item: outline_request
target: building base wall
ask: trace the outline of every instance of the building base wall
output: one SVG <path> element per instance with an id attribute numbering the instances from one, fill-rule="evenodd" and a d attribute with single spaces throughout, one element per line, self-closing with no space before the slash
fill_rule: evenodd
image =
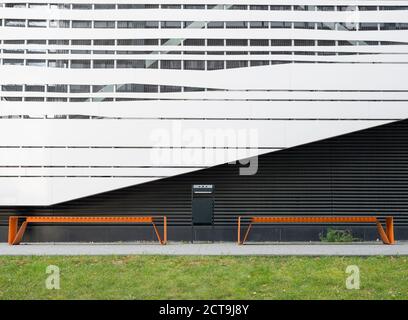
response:
<path id="1" fill-rule="evenodd" d="M 170 241 L 236 241 L 237 216 L 268 216 L 272 215 L 289 216 L 373 216 L 381 218 L 393 215 L 396 231 L 395 240 L 408 240 L 408 120 L 397 122 L 281 151 L 269 153 L 258 157 L 258 171 L 253 175 L 239 175 L 241 164 L 227 164 L 169 178 L 91 196 L 47 207 L 0 207 L 0 241 L 7 241 L 8 215 L 90 216 L 167 216 L 169 228 L 168 237 Z M 28 241 L 76 242 L 89 241 L 97 242 L 155 240 L 152 228 L 148 226 L 73 225 L 29 226 L 25 236 Z M 276 226 L 257 226 L 249 238 L 255 241 L 319 241 L 319 235 L 328 226 L 314 225 L 281 225 Z M 192 185 L 214 185 L 213 200 L 213 226 L 192 228 Z M 372 241 L 378 238 L 375 226 L 364 224 L 348 225 L 356 238 Z"/>
<path id="2" fill-rule="evenodd" d="M 146 226 L 85 226 L 81 225 L 73 226 L 64 226 L 57 225 L 53 226 L 29 226 L 23 239 L 23 242 L 33 242 L 37 243 L 46 242 L 92 242 L 96 243 L 111 242 L 133 242 L 137 241 L 148 242 L 157 242 L 157 239 L 152 229 Z M 287 242 L 300 241 L 305 242 L 314 241 L 320 241 L 320 234 L 325 233 L 330 226 L 284 226 L 280 227 L 266 226 L 256 226 L 252 230 L 248 238 L 248 242 Z M 168 228 L 168 235 L 169 241 L 190 242 L 237 242 L 237 228 L 231 227 L 200 227 L 174 226 Z M 354 226 L 345 228 L 337 227 L 336 229 L 346 229 L 351 231 L 353 236 L 359 240 L 355 241 L 381 241 L 375 226 L 369 227 Z M 395 238 L 398 240 L 408 239 L 408 227 L 399 227 L 395 229 Z M 3 225 L 0 229 L 0 242 L 7 242 L 7 227 Z"/>

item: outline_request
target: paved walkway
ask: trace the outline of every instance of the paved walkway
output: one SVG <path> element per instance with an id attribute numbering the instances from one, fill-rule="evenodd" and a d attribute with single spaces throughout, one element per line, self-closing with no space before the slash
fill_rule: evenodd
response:
<path id="1" fill-rule="evenodd" d="M 133 243 L 111 243 L 107 244 L 101 243 L 96 244 L 92 243 L 66 243 L 60 244 L 46 243 L 36 244 L 32 243 L 15 246 L 10 246 L 5 243 L 0 243 L 0 255 L 136 255 L 140 254 L 153 255 L 260 255 L 281 256 L 285 255 L 302 256 L 361 256 L 384 255 L 408 255 L 408 242 L 401 242 L 391 246 L 373 242 L 374 243 L 342 244 L 300 243 L 277 243 L 247 244 L 243 246 L 239 246 L 234 243 L 199 243 L 195 244 L 185 243 L 173 243 L 163 246 L 157 244 Z"/>

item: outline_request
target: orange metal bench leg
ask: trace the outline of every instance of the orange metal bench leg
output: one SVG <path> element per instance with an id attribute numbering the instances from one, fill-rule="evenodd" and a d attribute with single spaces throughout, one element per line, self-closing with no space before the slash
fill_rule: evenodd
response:
<path id="1" fill-rule="evenodd" d="M 242 245 L 247 239 L 247 238 L 252 226 L 252 223 L 250 223 L 245 233 L 243 240 L 241 240 L 241 217 L 238 217 L 238 228 L 237 241 L 238 245 Z"/>
<path id="2" fill-rule="evenodd" d="M 164 231 L 163 229 L 164 234 L 163 239 L 164 237 L 164 243 L 162 244 L 166 244 L 167 242 L 167 218 L 165 215 L 163 218 L 163 225 Z"/>
<path id="3" fill-rule="evenodd" d="M 238 235 L 237 243 L 240 244 L 244 244 L 244 243 L 248 237 L 249 231 L 250 231 L 252 226 L 252 221 L 249 225 L 248 228 L 245 233 L 244 238 L 245 239 L 241 240 L 241 217 L 238 217 Z"/>
<path id="4" fill-rule="evenodd" d="M 154 224 L 154 219 L 152 222 L 153 227 L 157 237 L 160 243 L 161 244 L 163 245 L 167 243 L 167 218 L 165 217 L 163 217 L 163 239 L 161 239 L 160 234 L 155 223 Z"/>
<path id="5" fill-rule="evenodd" d="M 10 216 L 9 219 L 8 238 L 8 244 L 11 245 L 12 245 L 16 236 L 18 229 L 18 219 L 19 218 Z"/>
<path id="6" fill-rule="evenodd" d="M 391 244 L 386 232 L 384 230 L 380 221 L 377 219 L 376 223 L 378 232 L 384 244 Z"/>
<path id="7" fill-rule="evenodd" d="M 27 226 L 28 222 L 24 221 L 20 227 L 19 229 L 18 226 L 18 217 L 9 217 L 9 226 L 8 243 L 11 245 L 18 245 L 21 241 Z"/>
<path id="8" fill-rule="evenodd" d="M 241 217 L 238 217 L 238 229 L 237 240 L 237 244 L 240 245 L 241 243 Z"/>
<path id="9" fill-rule="evenodd" d="M 395 244 L 394 231 L 393 217 L 387 217 L 386 220 L 386 233 L 390 244 Z"/>
<path id="10" fill-rule="evenodd" d="M 250 223 L 246 232 L 244 236 L 244 240 L 243 238 L 242 243 L 243 245 L 245 241 L 246 241 L 252 226 L 252 223 Z"/>

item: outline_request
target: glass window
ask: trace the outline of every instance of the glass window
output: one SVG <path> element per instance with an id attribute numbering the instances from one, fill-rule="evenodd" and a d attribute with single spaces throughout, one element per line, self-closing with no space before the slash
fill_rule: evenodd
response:
<path id="1" fill-rule="evenodd" d="M 47 92 L 56 93 L 67 93 L 68 91 L 68 87 L 67 85 L 57 84 L 49 84 L 51 85 L 47 85 Z"/>
<path id="2" fill-rule="evenodd" d="M 336 23 L 335 27 L 336 27 L 337 30 L 346 30 L 353 31 L 357 30 L 357 28 L 358 24 L 356 23 L 351 22 L 349 23 Z M 327 30 L 327 28 L 323 25 L 320 24 L 322 23 L 317 23 L 317 27 L 323 29 Z"/>
<path id="3" fill-rule="evenodd" d="M 212 10 L 210 9 L 215 9 L 224 10 L 224 5 L 209 4 L 208 6 L 207 4 L 207 9 Z"/>
<path id="4" fill-rule="evenodd" d="M 181 9 L 181 5 L 173 4 L 162 4 L 161 7 L 161 9 Z"/>
<path id="5" fill-rule="evenodd" d="M 23 19 L 5 19 L 5 24 L 3 24 L 7 27 L 25 27 L 25 20 Z"/>
<path id="6" fill-rule="evenodd" d="M 183 24 L 183 28 L 195 28 L 200 29 L 205 27 L 206 26 L 206 22 L 202 21 L 197 21 L 199 22 L 193 21 L 184 21 Z"/>
<path id="7" fill-rule="evenodd" d="M 3 97 L 2 99 L 6 101 L 22 101 L 22 97 Z M 19 116 L 17 117 L 22 117 L 20 116 Z"/>
<path id="8" fill-rule="evenodd" d="M 250 5 L 250 10 L 269 10 L 269 9 L 268 5 Z"/>
<path id="9" fill-rule="evenodd" d="M 159 5 L 153 4 L 118 4 L 118 9 L 158 9 L 159 7 Z"/>
<path id="10" fill-rule="evenodd" d="M 195 87 L 183 87 L 183 91 L 186 92 L 196 92 L 205 91 L 205 88 Z"/>
<path id="11" fill-rule="evenodd" d="M 184 4 L 184 9 L 205 9 L 205 5 L 195 4 L 186 4 L 185 6 Z"/>
<path id="12" fill-rule="evenodd" d="M 71 68 L 76 69 L 89 69 L 91 66 L 91 64 L 89 60 L 71 60 Z"/>
<path id="13" fill-rule="evenodd" d="M 70 85 L 70 93 L 90 93 L 90 86 L 88 85 Z"/>
<path id="14" fill-rule="evenodd" d="M 335 11 L 335 6 L 317 6 L 317 10 L 320 11 Z"/>
<path id="15" fill-rule="evenodd" d="M 226 21 L 226 26 L 227 30 L 229 28 L 233 29 L 238 28 L 246 28 L 248 27 L 248 23 L 245 21 L 228 21 L 227 23 Z"/>
<path id="16" fill-rule="evenodd" d="M 238 60 L 234 61 L 226 61 L 226 67 L 227 69 L 236 68 L 248 67 L 248 61 L 244 60 Z"/>
<path id="17" fill-rule="evenodd" d="M 94 60 L 94 62 L 93 67 L 97 69 L 103 69 L 114 68 L 114 60 Z"/>
<path id="18" fill-rule="evenodd" d="M 314 29 L 315 27 L 315 23 L 313 22 L 294 22 L 294 28 L 297 29 Z"/>
<path id="19" fill-rule="evenodd" d="M 314 46 L 315 44 L 315 40 L 298 39 L 296 40 L 294 40 L 294 45 L 297 46 Z"/>
<path id="20" fill-rule="evenodd" d="M 250 41 L 250 45 L 253 46 L 269 46 L 269 40 L 265 39 L 251 39 Z"/>
<path id="21" fill-rule="evenodd" d="M 358 6 L 358 9 L 361 11 L 377 11 L 377 6 Z"/>
<path id="22" fill-rule="evenodd" d="M 45 90 L 45 86 L 43 85 L 25 85 L 25 91 L 30 92 L 44 92 Z"/>
<path id="23" fill-rule="evenodd" d="M 165 28 L 166 30 L 166 28 L 170 29 L 181 28 L 181 22 L 179 21 L 162 21 L 161 24 L 161 28 Z"/>
<path id="24" fill-rule="evenodd" d="M 408 6 L 380 6 L 379 9 L 382 10 L 408 10 Z"/>
<path id="25" fill-rule="evenodd" d="M 27 40 L 27 44 L 33 44 L 46 45 L 47 41 L 46 43 L 46 40 Z"/>
<path id="26" fill-rule="evenodd" d="M 128 60 L 122 59 L 124 60 L 117 60 L 117 68 L 145 68 L 145 61 L 143 60 Z"/>
<path id="27" fill-rule="evenodd" d="M 87 20 L 73 20 L 72 23 L 72 28 L 91 28 L 91 21 Z"/>
<path id="28" fill-rule="evenodd" d="M 185 60 L 184 63 L 184 69 L 187 70 L 205 70 L 205 61 L 201 60 Z"/>
<path id="29" fill-rule="evenodd" d="M 24 101 L 31 102 L 40 102 L 44 101 L 44 97 L 26 97 L 25 96 Z"/>
<path id="30" fill-rule="evenodd" d="M 232 10 L 247 10 L 248 6 L 246 5 L 229 5 L 228 4 L 227 9 Z"/>
<path id="31" fill-rule="evenodd" d="M 93 41 L 93 43 L 96 47 L 96 45 L 105 46 L 111 46 L 115 45 L 115 40 L 111 39 L 97 39 Z"/>
<path id="32" fill-rule="evenodd" d="M 92 87 L 92 91 L 93 93 L 106 92 L 113 92 L 114 86 L 115 85 L 93 85 Z"/>
<path id="33" fill-rule="evenodd" d="M 226 68 L 224 67 L 225 61 L 221 60 L 208 60 L 207 63 L 207 70 L 218 70 Z"/>
<path id="34" fill-rule="evenodd" d="M 181 92 L 182 87 L 178 86 L 172 86 L 162 85 L 164 86 L 160 86 L 160 92 L 164 93 L 177 92 Z"/>
<path id="35" fill-rule="evenodd" d="M 336 41 L 334 40 L 318 40 L 318 46 L 334 46 L 336 45 Z"/>
<path id="36" fill-rule="evenodd" d="M 94 4 L 94 9 L 97 10 L 114 9 L 115 9 L 116 5 L 114 4 Z"/>
<path id="37" fill-rule="evenodd" d="M 179 60 L 161 60 L 160 65 L 161 69 L 181 69 L 181 61 Z"/>
<path id="38" fill-rule="evenodd" d="M 269 22 L 265 21 L 251 21 L 250 24 L 250 28 L 269 28 Z"/>
<path id="39" fill-rule="evenodd" d="M 21 91 L 23 90 L 23 86 L 21 85 L 3 85 L 1 87 L 3 92 L 4 91 Z"/>
<path id="40" fill-rule="evenodd" d="M 115 21 L 94 21 L 94 28 L 115 28 Z"/>
<path id="41" fill-rule="evenodd" d="M 270 10 L 283 11 L 289 11 L 291 10 L 291 6 L 289 5 L 271 5 L 270 8 Z"/>
<path id="42" fill-rule="evenodd" d="M 117 27 L 120 28 L 126 28 L 143 29 L 147 29 L 158 28 L 159 24 L 159 22 L 157 21 L 118 21 L 117 23 Z"/>
<path id="43" fill-rule="evenodd" d="M 29 66 L 38 66 L 45 67 L 46 65 L 46 60 L 34 59 L 29 59 L 26 61 L 26 65 Z"/>
<path id="44" fill-rule="evenodd" d="M 70 9 L 71 7 L 71 5 L 69 4 L 50 4 L 50 8 L 53 9 Z"/>
<path id="45" fill-rule="evenodd" d="M 355 6 L 337 6 L 337 10 L 340 11 L 356 11 L 357 9 L 357 7 Z"/>
<path id="46" fill-rule="evenodd" d="M 247 46 L 248 44 L 248 40 L 244 39 L 226 39 L 226 45 L 229 46 Z"/>
<path id="47" fill-rule="evenodd" d="M 207 39 L 207 46 L 224 46 L 224 39 Z"/>
<path id="48" fill-rule="evenodd" d="M 7 8 L 26 8 L 26 3 L 6 3 L 5 6 Z"/>
<path id="49" fill-rule="evenodd" d="M 222 21 L 212 21 L 207 23 L 207 28 L 210 29 L 223 29 L 224 27 L 224 22 Z"/>
<path id="50" fill-rule="evenodd" d="M 48 40 L 48 44 L 51 45 L 69 45 L 69 40 Z"/>
<path id="51" fill-rule="evenodd" d="M 153 46 L 158 45 L 158 39 L 119 39 L 118 38 L 117 43 L 119 46 L 126 46 L 130 45 L 135 46 Z"/>
<path id="52" fill-rule="evenodd" d="M 85 10 L 91 10 L 92 8 L 92 4 L 72 4 L 72 9 Z"/>
<path id="53" fill-rule="evenodd" d="M 292 23 L 287 21 L 271 21 L 270 24 L 270 28 L 276 28 L 281 29 L 286 28 L 290 28 L 292 27 Z"/>
<path id="54" fill-rule="evenodd" d="M 45 101 L 50 102 L 67 102 L 67 98 L 53 97 L 49 97 L 45 99 L 47 100 Z"/>
<path id="55" fill-rule="evenodd" d="M 52 28 L 69 28 L 70 26 L 70 21 L 68 20 L 50 20 L 50 22 L 49 26 Z"/>
<path id="56" fill-rule="evenodd" d="M 45 20 L 28 20 L 28 27 L 33 27 L 46 28 L 47 26 L 47 21 Z"/>
<path id="57" fill-rule="evenodd" d="M 68 68 L 69 64 L 68 60 L 48 60 L 48 67 L 64 68 Z"/>
<path id="58" fill-rule="evenodd" d="M 92 42 L 91 40 L 84 40 L 80 39 L 82 40 L 71 40 L 71 45 L 76 46 L 89 46 L 93 43 Z"/>
<path id="59" fill-rule="evenodd" d="M 121 84 L 116 86 L 116 92 L 127 92 L 132 93 L 130 92 L 139 93 L 150 92 L 148 93 L 158 92 L 158 86 L 156 85 L 133 84 Z"/>
<path id="60" fill-rule="evenodd" d="M 318 30 L 336 30 L 336 23 L 330 22 L 317 22 L 316 25 Z"/>
<path id="61" fill-rule="evenodd" d="M 250 66 L 261 66 L 268 65 L 270 64 L 269 60 L 256 60 L 254 61 L 250 61 Z"/>
<path id="62" fill-rule="evenodd" d="M 205 39 L 185 39 L 184 42 L 184 46 L 205 46 Z"/>
<path id="63" fill-rule="evenodd" d="M 378 30 L 378 24 L 376 23 L 360 23 L 359 28 L 359 30 Z"/>
<path id="64" fill-rule="evenodd" d="M 272 39 L 271 42 L 271 46 L 291 46 L 292 44 L 292 40 L 288 39 Z"/>

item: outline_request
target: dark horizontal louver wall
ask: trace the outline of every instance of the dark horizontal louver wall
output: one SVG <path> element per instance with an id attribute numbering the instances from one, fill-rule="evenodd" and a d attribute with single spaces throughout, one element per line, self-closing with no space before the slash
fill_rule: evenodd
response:
<path id="1" fill-rule="evenodd" d="M 396 217 L 396 226 L 401 227 L 408 227 L 408 120 L 398 122 L 282 151 L 260 156 L 258 173 L 253 176 L 239 176 L 239 166 L 228 164 L 196 172 L 80 199 L 49 207 L 25 208 L 0 208 L 1 222 L 5 226 L 9 214 L 58 215 L 167 215 L 171 226 L 189 226 L 191 222 L 191 184 L 215 184 L 215 207 L 214 216 L 215 226 L 235 227 L 237 215 L 268 215 L 272 214 L 295 215 L 311 214 L 316 215 L 392 215 Z"/>

